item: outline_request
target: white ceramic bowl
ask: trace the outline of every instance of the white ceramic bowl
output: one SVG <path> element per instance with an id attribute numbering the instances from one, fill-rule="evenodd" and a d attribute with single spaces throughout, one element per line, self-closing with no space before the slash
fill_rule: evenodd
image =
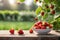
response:
<path id="1" fill-rule="evenodd" d="M 33 28 L 33 30 L 39 34 L 47 34 L 52 30 L 50 29 L 37 29 Z"/>

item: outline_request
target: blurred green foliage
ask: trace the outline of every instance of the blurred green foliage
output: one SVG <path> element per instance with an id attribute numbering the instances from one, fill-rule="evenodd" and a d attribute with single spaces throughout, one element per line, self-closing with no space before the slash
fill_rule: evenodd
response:
<path id="1" fill-rule="evenodd" d="M 24 2 L 26 0 L 19 0 L 20 2 Z"/>
<path id="2" fill-rule="evenodd" d="M 39 7 L 36 9 L 36 13 L 37 15 L 40 14 L 40 13 L 42 9 L 43 8 Z"/>
<path id="3" fill-rule="evenodd" d="M 60 30 L 60 16 L 58 16 L 52 24 L 54 25 L 53 29 L 56 30 Z"/>
<path id="4" fill-rule="evenodd" d="M 7 21 L 0 21 L 0 30 L 8 30 L 12 28 L 14 28 L 16 30 L 22 29 L 25 30 L 29 30 L 32 26 L 34 23 L 35 22 L 13 22 L 9 21 L 11 22 Z"/>
<path id="5" fill-rule="evenodd" d="M 21 12 L 14 10 L 16 11 L 6 10 L 2 11 L 4 10 L 0 10 L 0 20 L 7 21 L 34 21 L 35 15 L 35 14 L 32 10 L 31 12 L 29 11 L 19 11 Z"/>
<path id="6" fill-rule="evenodd" d="M 35 15 L 30 15 L 32 14 L 28 15 L 22 15 L 20 19 L 22 21 L 34 21 Z"/>

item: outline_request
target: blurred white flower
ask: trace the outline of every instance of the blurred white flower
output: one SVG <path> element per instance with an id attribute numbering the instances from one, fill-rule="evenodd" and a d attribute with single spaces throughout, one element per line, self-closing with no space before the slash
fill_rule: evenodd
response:
<path id="1" fill-rule="evenodd" d="M 40 0 L 41 2 L 38 1 L 36 4 L 39 6 L 42 6 L 44 0 Z"/>
<path id="2" fill-rule="evenodd" d="M 41 2 L 42 3 L 38 2 L 36 3 L 38 6 L 42 6 L 43 3 Z"/>

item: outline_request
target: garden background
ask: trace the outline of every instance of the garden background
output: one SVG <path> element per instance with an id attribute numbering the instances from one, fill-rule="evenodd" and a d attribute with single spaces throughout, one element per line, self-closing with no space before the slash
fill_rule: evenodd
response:
<path id="1" fill-rule="evenodd" d="M 23 3 L 19 3 L 18 1 L 14 0 L 0 0 L 0 30 L 8 30 L 12 28 L 17 29 L 15 30 L 22 29 L 27 30 L 31 28 L 36 21 L 35 19 L 36 15 L 36 10 L 38 6 L 33 2 L 35 0 L 25 0 L 25 2 Z M 60 14 L 60 4 L 59 3 L 60 1 L 58 0 L 58 2 L 56 1 L 57 8 L 56 9 L 57 13 L 56 11 L 57 14 L 56 15 Z M 59 26 L 58 24 L 59 28 L 57 29 L 60 29 L 60 16 L 55 19 L 58 20 L 59 20 Z M 54 27 L 55 30 L 57 27 Z M 57 23 L 56 21 L 55 23 Z M 48 3 L 48 0 L 47 1 Z M 57 6 L 57 4 L 58 4 L 58 5 Z M 54 25 L 55 25 L 55 24 L 54 23 Z"/>

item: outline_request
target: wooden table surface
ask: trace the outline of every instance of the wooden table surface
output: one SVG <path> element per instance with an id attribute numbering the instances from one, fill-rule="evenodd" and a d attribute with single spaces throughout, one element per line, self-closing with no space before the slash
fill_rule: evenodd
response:
<path id="1" fill-rule="evenodd" d="M 60 39 L 60 33 L 58 33 L 53 30 L 48 34 L 44 35 L 39 35 L 35 32 L 31 34 L 30 34 L 28 30 L 24 30 L 24 35 L 18 35 L 17 31 L 16 30 L 14 35 L 11 35 L 8 30 L 0 30 L 0 40 L 60 40 L 59 37 Z"/>

